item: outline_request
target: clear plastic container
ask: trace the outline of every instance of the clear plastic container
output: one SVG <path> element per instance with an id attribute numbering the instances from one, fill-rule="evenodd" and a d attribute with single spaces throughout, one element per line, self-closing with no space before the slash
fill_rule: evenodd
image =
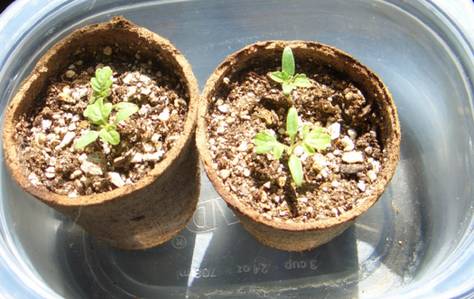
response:
<path id="1" fill-rule="evenodd" d="M 170 39 L 188 58 L 202 87 L 212 70 L 230 53 L 252 42 L 269 39 L 300 39 L 317 40 L 345 50 L 378 73 L 392 92 L 398 108 L 402 127 L 402 146 L 401 159 L 396 175 L 380 201 L 350 229 L 329 244 L 306 253 L 287 253 L 262 246 L 240 227 L 236 218 L 219 197 L 203 173 L 201 196 L 197 211 L 185 230 L 165 245 L 150 250 L 130 252 L 113 249 L 87 235 L 74 223 L 29 196 L 13 183 L 4 165 L 0 172 L 0 297 L 23 298 L 208 298 L 273 298 L 278 296 L 288 298 L 472 298 L 474 288 L 474 233 L 473 203 L 474 151 L 473 89 L 474 67 L 472 16 L 474 12 L 471 1 L 345 1 L 341 0 L 259 1 L 204 1 L 58 1 L 17 1 L 0 16 L 0 79 L 1 111 L 44 51 L 73 29 L 85 24 L 102 21 L 119 14 Z"/>

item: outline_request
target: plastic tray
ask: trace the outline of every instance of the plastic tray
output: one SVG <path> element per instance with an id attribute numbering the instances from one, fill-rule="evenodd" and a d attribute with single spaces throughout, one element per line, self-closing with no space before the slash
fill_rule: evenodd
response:
<path id="1" fill-rule="evenodd" d="M 1 111 L 42 53 L 71 30 L 85 24 L 102 21 L 119 14 L 170 39 L 189 59 L 201 86 L 220 61 L 230 53 L 254 41 L 270 39 L 308 39 L 330 44 L 349 52 L 378 73 L 390 89 L 398 106 L 402 129 L 401 161 L 393 181 L 379 202 L 349 230 L 325 246 L 306 253 L 287 253 L 262 246 L 241 228 L 236 218 L 219 197 L 203 173 L 201 196 L 197 211 L 185 230 L 171 241 L 155 249 L 133 252 L 115 250 L 93 239 L 72 222 L 30 197 L 12 182 L 4 167 L 0 171 L 0 297 L 25 298 L 208 298 L 275 298 L 431 298 L 472 297 L 474 284 L 473 188 L 473 98 L 474 58 L 472 46 L 472 28 L 464 27 L 474 11 L 469 1 L 445 1 L 442 10 L 438 5 L 441 1 L 314 1 L 310 0 L 290 1 L 77 1 L 18 1 L 0 16 L 0 87 Z"/>

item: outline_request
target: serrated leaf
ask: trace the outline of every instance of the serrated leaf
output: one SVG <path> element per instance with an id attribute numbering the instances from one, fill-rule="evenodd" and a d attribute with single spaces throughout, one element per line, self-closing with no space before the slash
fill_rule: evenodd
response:
<path id="1" fill-rule="evenodd" d="M 305 74 L 297 74 L 294 78 L 293 83 L 296 87 L 300 87 L 305 88 L 311 87 L 311 83 L 309 79 L 307 78 Z"/>
<path id="2" fill-rule="evenodd" d="M 107 66 L 106 67 L 97 69 L 95 73 L 95 77 L 91 78 L 90 82 L 92 88 L 94 92 L 95 99 L 93 99 L 94 101 L 99 97 L 105 98 L 109 96 L 110 94 L 110 88 L 113 82 L 112 81 L 112 76 L 113 72 L 111 68 Z"/>
<path id="3" fill-rule="evenodd" d="M 94 92 L 99 93 L 101 90 L 102 89 L 100 84 L 98 80 L 97 79 L 93 77 L 90 82 L 91 84 L 91 86 Z"/>
<path id="4" fill-rule="evenodd" d="M 282 58 L 282 71 L 286 72 L 291 78 L 295 73 L 295 63 L 293 53 L 290 47 L 286 46 L 283 51 Z"/>
<path id="5" fill-rule="evenodd" d="M 129 117 L 135 113 L 139 110 L 138 106 L 132 103 L 128 102 L 122 102 L 115 105 L 115 109 L 117 110 L 116 118 L 115 122 L 118 123 L 129 118 Z"/>
<path id="6" fill-rule="evenodd" d="M 331 136 L 325 132 L 322 128 L 316 128 L 307 134 L 303 141 L 306 144 L 319 151 L 325 149 L 331 145 Z"/>
<path id="7" fill-rule="evenodd" d="M 91 131 L 86 131 L 75 143 L 75 148 L 78 149 L 82 149 L 93 142 L 98 138 L 99 134 L 99 132 L 90 130 Z"/>
<path id="8" fill-rule="evenodd" d="M 298 187 L 302 185 L 303 181 L 303 170 L 301 160 L 296 155 L 292 154 L 288 160 L 288 164 L 293 180 Z"/>
<path id="9" fill-rule="evenodd" d="M 104 66 L 106 67 L 96 69 L 95 76 L 99 82 L 101 86 L 106 86 L 109 82 L 113 74 L 113 73 L 112 69 L 108 66 Z"/>
<path id="10" fill-rule="evenodd" d="M 288 111 L 286 122 L 286 132 L 292 141 L 293 141 L 298 131 L 298 121 L 299 123 L 297 111 L 295 107 L 291 107 Z"/>
<path id="11" fill-rule="evenodd" d="M 101 139 L 105 142 L 110 144 L 115 145 L 119 144 L 120 140 L 120 136 L 118 132 L 113 129 L 107 129 L 103 128 L 99 131 L 99 135 Z"/>
<path id="12" fill-rule="evenodd" d="M 103 122 L 102 113 L 100 106 L 96 102 L 87 106 L 83 113 L 84 117 L 85 117 L 91 122 L 95 124 L 99 124 L 99 123 Z"/>
<path id="13" fill-rule="evenodd" d="M 282 84 L 282 88 L 284 95 L 290 95 L 291 91 L 295 88 L 294 85 L 293 85 L 289 83 L 283 82 Z"/>
<path id="14" fill-rule="evenodd" d="M 268 75 L 272 80 L 276 82 L 281 83 L 285 82 L 287 80 L 288 76 L 285 72 L 275 71 L 276 72 L 272 72 L 268 73 Z"/>

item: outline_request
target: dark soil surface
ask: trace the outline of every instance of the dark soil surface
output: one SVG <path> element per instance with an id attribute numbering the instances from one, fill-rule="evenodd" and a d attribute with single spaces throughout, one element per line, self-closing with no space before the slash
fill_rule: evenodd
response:
<path id="1" fill-rule="evenodd" d="M 280 142 L 289 145 L 289 140 L 284 131 L 287 112 L 289 105 L 281 90 L 280 85 L 268 78 L 267 73 L 276 69 L 260 68 L 242 72 L 238 78 L 224 78 L 223 86 L 216 95 L 207 118 L 209 145 L 215 168 L 227 189 L 246 205 L 261 213 L 265 217 L 276 221 L 297 222 L 305 222 L 337 216 L 352 209 L 361 200 L 373 192 L 372 188 L 383 165 L 382 156 L 383 147 L 378 137 L 378 126 L 377 107 L 352 83 L 330 69 L 322 66 L 313 65 L 310 69 L 296 70 L 306 74 L 311 79 L 312 87 L 293 91 L 292 96 L 302 122 L 324 127 L 331 136 L 331 147 L 317 154 L 309 156 L 302 151 L 297 151 L 303 163 L 305 183 L 299 188 L 294 187 L 287 165 L 287 156 L 283 155 L 282 160 L 275 160 L 271 154 L 255 154 L 252 140 L 257 133 L 264 130 L 273 130 Z"/>
<path id="2" fill-rule="evenodd" d="M 22 158 L 29 172 L 28 178 L 35 186 L 45 188 L 56 193 L 73 197 L 108 191 L 127 184 L 132 184 L 138 181 L 160 161 L 164 158 L 183 130 L 187 107 L 186 95 L 180 83 L 173 77 L 151 62 L 140 58 L 140 53 L 136 53 L 134 58 L 122 55 L 116 47 L 106 47 L 91 59 L 79 50 L 73 63 L 58 77 L 52 79 L 45 93 L 38 100 L 39 106 L 29 115 L 25 115 L 17 126 Z M 106 65 L 114 69 L 112 91 L 108 101 L 114 103 L 125 101 L 133 102 L 139 106 L 140 110 L 127 120 L 120 122 L 117 129 L 122 140 L 119 145 L 113 146 L 98 140 L 81 151 L 74 148 L 74 141 L 90 128 L 90 124 L 82 115 L 92 92 L 89 82 L 96 69 Z"/>

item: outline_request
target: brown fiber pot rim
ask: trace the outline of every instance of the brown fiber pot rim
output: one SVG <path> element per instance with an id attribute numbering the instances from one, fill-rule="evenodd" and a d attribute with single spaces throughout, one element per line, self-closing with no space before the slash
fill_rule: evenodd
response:
<path id="1" fill-rule="evenodd" d="M 179 156 L 183 148 L 192 140 L 196 124 L 199 89 L 190 65 L 180 51 L 175 48 L 170 41 L 142 27 L 138 26 L 122 17 L 118 16 L 107 22 L 85 26 L 76 30 L 57 43 L 42 56 L 31 73 L 22 83 L 16 94 L 8 105 L 3 122 L 3 147 L 5 162 L 14 180 L 27 192 L 47 203 L 50 202 L 60 206 L 70 207 L 102 204 L 115 199 L 124 197 L 151 184 L 170 167 Z M 38 79 L 40 72 L 45 72 L 47 62 L 53 59 L 58 50 L 65 46 L 71 41 L 86 35 L 90 35 L 111 30 L 119 30 L 136 34 L 141 41 L 145 42 L 151 47 L 164 52 L 175 60 L 181 69 L 182 81 L 186 87 L 189 95 L 188 109 L 182 134 L 171 149 L 166 154 L 165 158 L 161 161 L 141 179 L 132 185 L 126 185 L 107 192 L 89 195 L 84 195 L 73 198 L 35 187 L 24 174 L 24 166 L 20 163 L 17 151 L 18 147 L 14 137 L 17 120 L 14 113 L 22 103 L 25 93 L 33 82 Z"/>
<path id="2" fill-rule="evenodd" d="M 292 41 L 275 40 L 257 42 L 247 46 L 228 56 L 215 70 L 207 81 L 201 97 L 202 102 L 199 106 L 196 138 L 199 152 L 205 169 L 210 180 L 217 191 L 230 207 L 234 209 L 244 217 L 272 228 L 288 231 L 311 231 L 327 229 L 354 219 L 368 210 L 379 198 L 394 175 L 400 154 L 400 128 L 396 106 L 388 89 L 376 74 L 346 53 L 336 48 L 318 42 L 297 40 Z M 390 140 L 384 147 L 387 151 L 386 160 L 375 184 L 374 193 L 364 197 L 364 200 L 348 211 L 339 216 L 306 223 L 293 223 L 279 222 L 268 220 L 255 210 L 246 206 L 232 193 L 227 189 L 212 166 L 212 159 L 208 145 L 206 116 L 208 111 L 209 104 L 215 91 L 218 90 L 224 76 L 230 76 L 233 72 L 241 70 L 238 68 L 240 60 L 256 55 L 261 51 L 276 49 L 282 50 L 286 45 L 294 49 L 304 49 L 318 52 L 322 56 L 331 61 L 342 62 L 346 67 L 355 69 L 358 77 L 370 80 L 383 95 L 384 106 L 380 107 L 387 110 L 392 132 Z"/>

